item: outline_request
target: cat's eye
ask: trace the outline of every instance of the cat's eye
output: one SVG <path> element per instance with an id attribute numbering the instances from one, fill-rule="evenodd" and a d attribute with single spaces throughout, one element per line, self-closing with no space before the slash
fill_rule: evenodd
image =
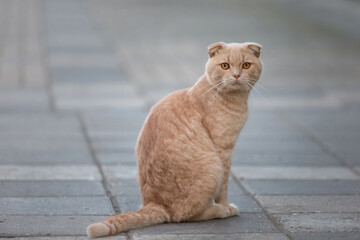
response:
<path id="1" fill-rule="evenodd" d="M 221 63 L 221 68 L 225 70 L 229 69 L 230 67 L 231 66 L 227 63 Z"/>
<path id="2" fill-rule="evenodd" d="M 248 62 L 244 62 L 246 63 L 243 63 L 242 67 L 245 69 L 249 69 L 251 65 L 252 64 Z"/>

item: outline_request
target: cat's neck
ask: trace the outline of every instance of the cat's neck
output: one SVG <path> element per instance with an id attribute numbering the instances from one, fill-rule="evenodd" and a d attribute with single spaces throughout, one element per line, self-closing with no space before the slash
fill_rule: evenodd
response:
<path id="1" fill-rule="evenodd" d="M 222 109 L 227 108 L 234 112 L 238 112 L 241 113 L 247 111 L 247 102 L 249 95 L 248 91 L 243 91 L 225 92 L 219 91 L 219 89 L 210 84 L 207 78 L 207 74 L 204 74 L 193 87 L 189 89 L 189 94 L 195 99 L 205 108 L 216 110 L 218 108 Z"/>

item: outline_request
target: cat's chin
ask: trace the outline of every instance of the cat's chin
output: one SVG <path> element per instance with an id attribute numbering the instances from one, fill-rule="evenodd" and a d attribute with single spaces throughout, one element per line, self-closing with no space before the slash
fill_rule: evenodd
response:
<path id="1" fill-rule="evenodd" d="M 228 85 L 228 89 L 231 91 L 245 91 L 247 90 L 245 84 L 240 82 L 241 81 L 234 81 Z"/>

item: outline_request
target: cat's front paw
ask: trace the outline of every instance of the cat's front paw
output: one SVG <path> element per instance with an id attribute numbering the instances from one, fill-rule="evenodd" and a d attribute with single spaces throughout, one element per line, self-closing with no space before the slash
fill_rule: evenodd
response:
<path id="1" fill-rule="evenodd" d="M 238 208 L 235 204 L 231 203 L 229 204 L 230 216 L 234 216 L 239 214 L 239 212 Z"/>

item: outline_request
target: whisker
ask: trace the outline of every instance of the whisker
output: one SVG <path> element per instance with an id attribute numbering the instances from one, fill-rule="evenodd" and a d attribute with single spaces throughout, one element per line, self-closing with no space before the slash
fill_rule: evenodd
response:
<path id="1" fill-rule="evenodd" d="M 229 83 L 230 82 L 222 82 L 224 83 L 220 86 L 212 97 L 211 99 L 216 97 L 216 95 L 217 97 L 221 90 L 223 90 Z"/>
<path id="2" fill-rule="evenodd" d="M 260 84 L 261 83 L 256 82 L 257 80 L 252 78 L 246 78 L 248 79 L 244 79 L 249 81 L 253 84 L 255 84 L 255 81 L 256 83 L 256 87 L 257 86 L 261 87 L 264 91 L 265 90 L 266 93 L 271 96 L 272 95 L 270 91 Z"/>
<path id="3" fill-rule="evenodd" d="M 256 85 L 252 85 L 248 82 L 246 82 L 250 87 L 251 85 L 251 88 L 255 90 L 256 94 L 257 94 L 263 98 L 264 99 L 266 99 L 262 93 L 261 95 L 261 92 L 254 86 Z"/>
<path id="4" fill-rule="evenodd" d="M 220 81 L 220 82 L 214 85 L 211 85 L 213 86 L 209 88 L 211 89 L 209 89 L 200 96 L 200 97 L 204 95 L 215 88 L 217 89 L 217 87 L 221 85 L 223 82 L 224 81 Z"/>

